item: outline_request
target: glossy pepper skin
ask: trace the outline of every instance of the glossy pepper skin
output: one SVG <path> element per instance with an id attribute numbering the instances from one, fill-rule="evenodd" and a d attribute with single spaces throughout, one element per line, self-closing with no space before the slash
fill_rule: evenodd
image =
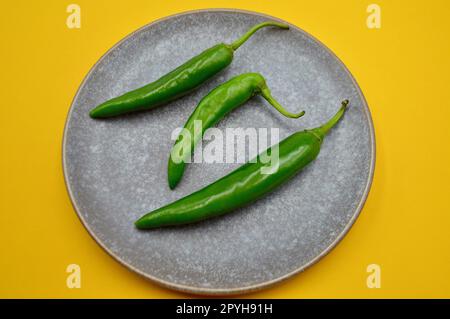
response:
<path id="1" fill-rule="evenodd" d="M 185 168 L 186 159 L 190 157 L 194 150 L 195 146 L 202 137 L 207 129 L 217 124 L 225 115 L 243 104 L 254 96 L 260 94 L 274 107 L 281 113 L 287 117 L 294 118 L 300 117 L 304 115 L 304 111 L 297 113 L 291 113 L 287 111 L 272 97 L 269 89 L 263 76 L 257 73 L 246 73 L 237 76 L 217 87 L 202 99 L 186 123 L 184 128 L 188 134 L 180 134 L 172 149 L 168 163 L 168 180 L 170 189 L 174 189 L 181 179 Z M 195 121 L 200 121 L 201 128 L 201 132 L 195 132 Z"/>
<path id="2" fill-rule="evenodd" d="M 308 164 L 316 158 L 319 153 L 323 140 L 328 131 L 339 121 L 347 108 L 348 100 L 345 100 L 336 115 L 323 125 L 314 129 L 297 132 L 286 138 L 278 144 L 279 158 L 279 165 L 277 170 L 271 174 L 262 174 L 261 168 L 265 166 L 260 159 L 261 154 L 257 156 L 257 161 L 248 163 L 208 186 L 190 195 L 145 215 L 135 222 L 136 227 L 140 229 L 146 229 L 197 222 L 209 218 L 221 215 L 254 201 L 271 191 L 292 177 Z"/>
<path id="3" fill-rule="evenodd" d="M 109 100 L 99 105 L 93 109 L 89 113 L 92 118 L 103 118 L 115 116 L 131 112 L 153 108 L 187 94 L 225 68 L 232 62 L 234 53 L 246 40 L 258 30 L 265 27 L 273 26 L 285 29 L 290 28 L 287 25 L 275 22 L 268 21 L 256 25 L 240 38 L 232 44 L 218 44 L 204 51 L 154 82 Z"/>

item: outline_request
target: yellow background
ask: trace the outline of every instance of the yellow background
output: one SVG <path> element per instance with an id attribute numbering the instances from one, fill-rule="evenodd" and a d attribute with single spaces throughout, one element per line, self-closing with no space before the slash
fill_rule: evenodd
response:
<path id="1" fill-rule="evenodd" d="M 273 287 L 247 296 L 252 297 L 346 298 L 351 297 L 450 297 L 450 104 L 449 76 L 450 72 L 450 1 L 406 1 L 333 1 L 301 0 L 219 1 L 137 0 L 117 1 L 102 0 L 44 1 L 22 1 L 2 1 L 0 13 L 1 50 L 0 87 L 0 297 L 101 297 L 149 298 L 190 296 L 160 287 L 127 270 L 103 251 L 83 228 L 72 207 L 64 185 L 61 161 L 61 146 L 64 124 L 71 101 L 82 79 L 97 60 L 114 44 L 136 29 L 159 18 L 188 10 L 206 8 L 240 8 L 264 13 L 284 19 L 302 28 L 322 41 L 341 58 L 356 78 L 369 103 L 374 121 L 377 141 L 377 158 L 374 182 L 367 202 L 357 222 L 341 243 L 320 262 L 300 275 Z M 371 3 L 380 4 L 382 12 L 382 25 L 380 30 L 368 29 L 366 25 L 366 8 Z M 82 272 L 82 289 L 66 288 L 66 266 L 71 263 L 80 264 Z M 81 6 L 82 29 L 67 29 L 66 24 L 66 6 L 74 2 Z M 381 289 L 368 289 L 366 285 L 366 266 L 373 263 L 381 265 Z"/>

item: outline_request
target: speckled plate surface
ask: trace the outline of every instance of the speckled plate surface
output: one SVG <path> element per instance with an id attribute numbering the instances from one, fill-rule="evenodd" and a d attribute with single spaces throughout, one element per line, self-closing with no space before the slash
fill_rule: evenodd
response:
<path id="1" fill-rule="evenodd" d="M 159 20 L 142 28 L 124 39 L 107 52 L 89 72 L 75 97 L 68 116 L 63 143 L 63 164 L 67 187 L 76 211 L 88 231 L 105 250 L 124 265 L 144 276 L 166 286 L 183 291 L 206 294 L 242 293 L 265 287 L 301 271 L 325 255 L 345 234 L 358 216 L 370 188 L 375 161 L 374 132 L 369 111 L 360 89 L 344 65 L 322 44 L 306 33 L 294 26 L 288 31 L 267 28 L 259 31 L 237 51 L 231 66 L 190 95 L 154 110 L 107 120 L 91 120 L 87 111 L 105 100 L 154 80 L 203 50 L 219 42 L 230 43 L 256 23 L 273 18 L 254 13 L 231 10 L 208 10 L 185 13 Z M 274 96 L 289 110 L 305 109 L 306 115 L 299 120 L 285 119 L 257 96 L 219 123 L 218 128 L 234 127 L 279 128 L 281 139 L 298 130 L 317 126 L 334 114 L 344 98 L 350 99 L 350 108 L 343 120 L 328 136 L 317 159 L 292 180 L 266 197 L 249 206 L 222 217 L 189 226 L 139 232 L 132 223 L 141 215 L 188 194 L 218 179 L 242 164 L 190 164 L 179 187 L 171 192 L 167 185 L 167 158 L 172 144 L 171 131 L 182 126 L 201 98 L 213 88 L 233 76 L 245 72 L 259 72 L 266 78 Z"/>

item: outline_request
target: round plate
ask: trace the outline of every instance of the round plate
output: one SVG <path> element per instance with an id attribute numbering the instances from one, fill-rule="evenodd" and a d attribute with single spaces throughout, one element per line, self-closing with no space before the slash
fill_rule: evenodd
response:
<path id="1" fill-rule="evenodd" d="M 93 120 L 88 115 L 89 110 L 101 102 L 153 81 L 195 55 L 219 42 L 230 43 L 252 26 L 262 21 L 275 18 L 249 12 L 230 10 L 207 10 L 179 14 L 151 23 L 128 36 L 105 54 L 89 72 L 76 94 L 67 119 L 63 144 L 63 167 L 68 191 L 76 211 L 87 230 L 106 251 L 127 267 L 160 284 L 179 290 L 204 294 L 222 294 L 247 292 L 273 284 L 305 269 L 327 253 L 345 234 L 358 216 L 368 193 L 373 175 L 375 154 L 373 128 L 368 107 L 356 82 L 340 60 L 320 42 L 292 24 L 289 31 L 272 28 L 260 30 L 236 52 L 232 65 L 190 95 L 153 110 L 105 120 Z M 134 226 L 134 221 L 143 214 L 191 193 L 223 176 L 242 164 L 188 164 L 184 178 L 174 192 L 169 190 L 167 182 L 167 159 L 172 145 L 171 134 L 174 129 L 182 126 L 201 98 L 213 88 L 234 76 L 245 72 L 259 72 L 265 77 L 274 97 L 290 111 L 306 110 L 306 115 L 298 120 L 284 118 L 258 96 L 227 116 L 217 127 L 223 130 L 228 127 L 279 128 L 280 139 L 302 129 L 315 127 L 331 117 L 339 109 L 341 100 L 349 98 L 350 107 L 344 118 L 326 138 L 318 158 L 294 178 L 261 200 L 227 215 L 193 225 L 139 232 Z"/>

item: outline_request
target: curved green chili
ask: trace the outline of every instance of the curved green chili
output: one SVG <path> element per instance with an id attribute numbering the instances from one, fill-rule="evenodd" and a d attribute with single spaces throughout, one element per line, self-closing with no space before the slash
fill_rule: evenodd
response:
<path id="1" fill-rule="evenodd" d="M 180 134 L 172 149 L 168 163 L 168 182 L 171 189 L 175 188 L 181 179 L 183 174 L 186 162 L 193 152 L 195 146 L 202 137 L 207 129 L 215 125 L 229 112 L 243 104 L 255 95 L 260 94 L 276 109 L 286 117 L 297 118 L 303 115 L 304 111 L 297 113 L 291 113 L 287 111 L 272 97 L 269 89 L 263 76 L 257 73 L 246 73 L 237 76 L 217 87 L 202 99 L 184 126 L 185 131 Z M 200 132 L 196 132 L 196 120 L 201 125 Z"/>
<path id="2" fill-rule="evenodd" d="M 279 155 L 278 169 L 270 174 L 264 174 L 261 169 L 265 167 L 262 153 L 258 156 L 256 162 L 249 162 L 226 176 L 196 192 L 179 200 L 145 215 L 135 222 L 136 227 L 142 229 L 155 228 L 164 226 L 185 224 L 199 221 L 224 214 L 232 210 L 247 204 L 261 197 L 286 181 L 315 159 L 319 153 L 321 145 L 326 134 L 343 117 L 349 100 L 345 100 L 336 115 L 323 125 L 314 129 L 297 132 L 288 137 L 276 145 L 269 148 L 270 153 L 277 146 Z"/>
<path id="3" fill-rule="evenodd" d="M 184 95 L 188 93 L 225 68 L 232 62 L 234 51 L 240 47 L 246 40 L 258 30 L 265 27 L 272 26 L 278 27 L 284 29 L 289 29 L 288 25 L 276 22 L 267 21 L 254 26 L 245 34 L 239 39 L 230 45 L 222 43 L 216 45 L 204 51 L 154 82 L 109 100 L 99 105 L 90 111 L 91 118 L 104 118 L 141 110 L 150 109 L 154 107 L 168 102 Z"/>

